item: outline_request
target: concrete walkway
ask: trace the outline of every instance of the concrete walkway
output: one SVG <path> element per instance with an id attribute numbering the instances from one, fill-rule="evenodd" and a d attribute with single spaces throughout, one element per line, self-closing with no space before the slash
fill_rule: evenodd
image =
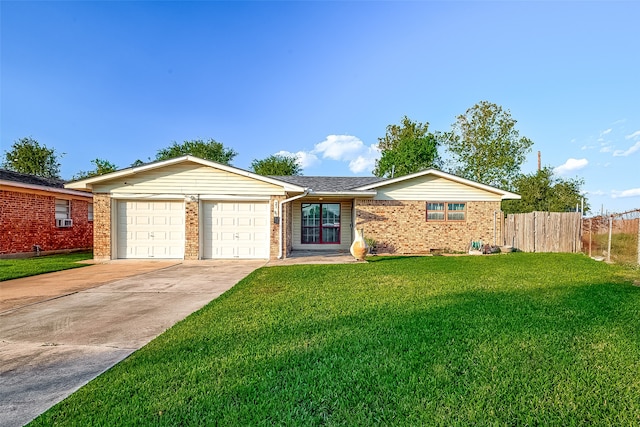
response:
<path id="1" fill-rule="evenodd" d="M 0 425 L 7 427 L 24 425 L 136 350 L 191 313 L 199 309 L 230 288 L 255 269 L 265 264 L 266 260 L 252 261 L 232 260 L 228 261 L 170 262 L 142 262 L 117 261 L 56 273 L 0 283 L 0 349 Z"/>

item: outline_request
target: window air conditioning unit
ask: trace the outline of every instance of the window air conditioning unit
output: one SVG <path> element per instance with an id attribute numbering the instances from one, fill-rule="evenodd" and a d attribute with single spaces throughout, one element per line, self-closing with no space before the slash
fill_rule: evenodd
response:
<path id="1" fill-rule="evenodd" d="M 56 219 L 56 226 L 62 228 L 71 227 L 73 224 L 73 220 L 71 219 Z"/>

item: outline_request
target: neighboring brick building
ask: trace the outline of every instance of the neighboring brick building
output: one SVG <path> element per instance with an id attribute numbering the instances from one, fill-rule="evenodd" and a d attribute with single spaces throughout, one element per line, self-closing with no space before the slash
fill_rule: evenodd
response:
<path id="1" fill-rule="evenodd" d="M 121 258 L 154 259 L 161 258 L 184 259 L 249 258 L 270 259 L 286 257 L 293 251 L 347 251 L 354 240 L 354 228 L 363 229 L 365 236 L 377 240 L 379 253 L 412 254 L 429 253 L 435 250 L 459 252 L 467 251 L 472 241 L 493 244 L 502 242 L 500 203 L 504 199 L 519 199 L 516 194 L 432 169 L 392 179 L 369 177 L 262 176 L 233 167 L 189 156 L 185 156 L 130 168 L 66 184 L 68 188 L 94 192 L 95 216 L 94 259 L 101 260 Z"/>
<path id="2" fill-rule="evenodd" d="M 6 257 L 32 254 L 38 251 L 42 254 L 84 249 L 91 249 L 93 245 L 93 197 L 91 193 L 65 189 L 63 180 L 47 179 L 0 169 L 0 257 Z"/>

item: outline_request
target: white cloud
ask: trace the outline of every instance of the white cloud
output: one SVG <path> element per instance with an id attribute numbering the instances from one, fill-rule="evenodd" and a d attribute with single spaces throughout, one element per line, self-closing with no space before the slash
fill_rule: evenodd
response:
<path id="1" fill-rule="evenodd" d="M 375 162 L 380 156 L 380 151 L 377 145 L 371 145 L 367 150 L 367 152 L 350 161 L 349 164 L 349 169 L 354 173 L 360 173 L 366 171 L 372 171 L 375 166 Z"/>
<path id="2" fill-rule="evenodd" d="M 315 165 L 319 163 L 320 161 L 316 155 L 312 153 L 301 151 L 295 152 L 297 153 L 293 153 L 286 151 L 280 151 L 276 153 L 276 155 L 289 156 L 295 156 L 297 159 L 297 163 L 304 169 Z"/>
<path id="3" fill-rule="evenodd" d="M 608 146 L 603 146 L 599 151 L 603 153 L 611 152 L 613 151 L 612 147 Z"/>
<path id="4" fill-rule="evenodd" d="M 354 173 L 371 172 L 375 165 L 375 161 L 380 158 L 380 152 L 377 145 L 366 146 L 359 138 L 351 135 L 328 135 L 324 141 L 317 143 L 311 151 L 300 151 L 293 153 L 286 151 L 281 151 L 275 154 L 292 156 L 296 156 L 300 165 L 303 169 L 316 166 L 322 162 L 320 158 L 349 163 L 349 169 Z"/>
<path id="5" fill-rule="evenodd" d="M 585 191 L 582 193 L 595 196 L 604 196 L 606 193 L 604 191 L 600 190 L 596 190 L 594 191 Z"/>
<path id="6" fill-rule="evenodd" d="M 357 156 L 364 148 L 363 142 L 357 137 L 349 135 L 330 135 L 323 141 L 316 144 L 312 152 L 322 154 L 322 158 L 328 158 L 334 160 L 351 160 Z"/>
<path id="7" fill-rule="evenodd" d="M 615 191 L 617 190 L 612 191 L 612 198 L 619 198 L 636 197 L 640 197 L 640 188 L 632 188 L 634 189 L 630 189 L 622 191 Z"/>
<path id="8" fill-rule="evenodd" d="M 612 132 L 612 128 L 610 128 L 605 130 L 600 133 L 600 137 L 601 137 L 608 134 Z"/>
<path id="9" fill-rule="evenodd" d="M 625 136 L 625 139 L 635 139 L 639 137 L 640 137 L 640 130 L 633 132 L 632 134 L 628 135 Z"/>
<path id="10" fill-rule="evenodd" d="M 616 150 L 613 152 L 613 156 L 618 157 L 626 157 L 640 150 L 640 141 L 638 141 L 632 146 L 626 150 L 625 151 L 621 150 Z"/>
<path id="11" fill-rule="evenodd" d="M 555 168 L 554 171 L 556 174 L 563 175 L 575 171 L 582 169 L 588 165 L 588 160 L 584 158 L 580 159 L 569 158 L 565 163 Z"/>

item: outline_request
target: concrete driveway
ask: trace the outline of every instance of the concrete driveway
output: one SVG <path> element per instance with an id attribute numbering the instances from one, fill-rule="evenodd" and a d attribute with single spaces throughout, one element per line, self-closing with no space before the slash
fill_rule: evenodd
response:
<path id="1" fill-rule="evenodd" d="M 24 279 L 0 283 L 0 331 L 0 426 L 22 426 L 67 396 L 147 343 L 173 325 L 226 291 L 255 269 L 264 265 L 266 261 L 229 260 L 225 261 L 171 262 L 142 262 L 118 261 Z"/>

